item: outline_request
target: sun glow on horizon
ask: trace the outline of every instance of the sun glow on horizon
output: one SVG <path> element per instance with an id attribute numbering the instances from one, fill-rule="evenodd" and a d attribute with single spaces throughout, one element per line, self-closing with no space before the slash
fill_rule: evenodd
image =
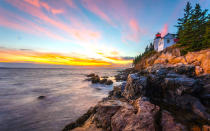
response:
<path id="1" fill-rule="evenodd" d="M 47 53 L 39 52 L 28 50 L 18 50 L 4 49 L 0 49 L 0 62 L 11 62 L 15 63 L 16 62 L 18 63 L 23 62 L 28 63 L 47 64 L 62 65 L 81 66 L 117 66 L 120 64 L 127 65 L 131 64 L 132 60 L 130 59 L 126 59 L 114 57 L 108 57 L 101 55 L 101 59 L 87 58 L 83 58 L 80 56 L 70 56 L 57 53 Z"/>

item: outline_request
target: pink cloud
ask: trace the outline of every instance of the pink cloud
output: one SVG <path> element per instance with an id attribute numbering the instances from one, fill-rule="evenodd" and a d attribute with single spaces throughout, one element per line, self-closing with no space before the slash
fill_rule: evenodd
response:
<path id="1" fill-rule="evenodd" d="M 51 12 L 56 15 L 56 14 L 60 14 L 64 12 L 64 10 L 58 9 L 51 9 Z"/>
<path id="2" fill-rule="evenodd" d="M 71 7 L 72 8 L 76 8 L 76 6 L 74 2 L 72 1 L 74 0 L 65 0 L 65 3 Z"/>
<path id="3" fill-rule="evenodd" d="M 52 7 L 47 3 L 46 2 L 42 2 L 39 0 L 24 0 L 25 2 L 34 6 L 38 8 L 41 8 L 42 7 L 53 14 L 56 14 L 54 15 L 59 14 L 64 12 L 64 11 L 60 9 L 56 9 Z"/>
<path id="4" fill-rule="evenodd" d="M 1 14 L 0 17 L 1 21 L 0 22 L 0 26 L 3 26 L 9 28 L 18 30 L 23 31 L 27 33 L 35 34 L 36 35 L 40 35 L 41 32 L 41 35 L 46 35 L 50 37 L 51 38 L 64 41 L 65 40 L 67 40 L 61 36 L 58 35 L 53 33 L 50 31 L 32 22 L 28 20 L 18 16 L 12 13 L 1 8 L 0 9 Z M 24 23 L 24 25 L 23 25 L 19 23 Z"/>
<path id="5" fill-rule="evenodd" d="M 36 7 L 40 7 L 40 5 L 39 0 L 23 0 L 26 2 Z"/>
<path id="6" fill-rule="evenodd" d="M 9 3 L 21 10 L 39 19 L 45 24 L 49 25 L 49 24 L 54 27 L 62 31 L 63 31 L 75 39 L 82 40 L 80 41 L 93 40 L 99 38 L 100 38 L 100 33 L 95 31 L 90 31 L 89 29 L 85 28 L 85 27 L 80 21 L 80 28 L 74 28 L 68 25 L 67 25 L 55 18 L 53 18 L 53 19 L 46 15 L 45 14 L 41 9 L 33 6 L 29 6 L 28 4 L 21 2 L 18 0 L 15 1 L 11 0 L 7 0 Z M 57 13 L 59 12 L 55 12 L 53 13 Z"/>
<path id="7" fill-rule="evenodd" d="M 161 36 L 164 37 L 168 32 L 168 23 L 167 25 L 166 23 L 161 31 Z"/>
<path id="8" fill-rule="evenodd" d="M 40 2 L 40 5 L 46 9 L 46 10 L 51 11 L 53 8 L 48 5 L 48 4 L 44 2 Z"/>
<path id="9" fill-rule="evenodd" d="M 143 29 L 141 29 L 137 20 L 135 19 L 130 19 L 129 23 L 129 27 L 126 32 L 125 31 L 123 38 L 122 36 L 122 41 L 126 43 L 128 42 L 126 41 L 130 41 L 138 43 L 140 40 L 141 36 L 147 33 L 147 31 Z"/>
<path id="10" fill-rule="evenodd" d="M 129 24 L 131 28 L 134 32 L 139 32 L 140 30 L 139 24 L 138 24 L 137 20 L 133 19 L 131 19 L 129 23 Z"/>
<path id="11" fill-rule="evenodd" d="M 94 0 L 84 0 L 82 4 L 83 4 L 83 6 L 87 8 L 89 10 L 100 17 L 100 18 L 104 20 L 110 24 L 112 24 L 112 22 L 108 15 L 103 11 L 102 10 L 99 5 L 100 3 L 100 1 L 97 1 L 97 2 Z"/>
<path id="12" fill-rule="evenodd" d="M 126 41 L 139 42 L 141 34 L 144 33 L 146 32 L 140 28 L 139 23 L 136 19 L 132 19 L 135 18 L 135 17 L 132 9 L 128 7 L 124 0 L 105 0 L 107 1 L 99 0 L 84 0 L 82 3 L 84 7 L 111 25 L 116 28 L 122 31 L 122 35 L 123 41 Z"/>

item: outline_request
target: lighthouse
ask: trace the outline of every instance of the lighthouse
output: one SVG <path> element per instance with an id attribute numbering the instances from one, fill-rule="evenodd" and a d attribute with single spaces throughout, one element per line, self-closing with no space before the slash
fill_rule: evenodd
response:
<path id="1" fill-rule="evenodd" d="M 154 47 L 155 50 L 158 51 L 158 44 L 161 39 L 161 33 L 158 32 L 155 36 L 156 36 L 153 43 Z"/>
<path id="2" fill-rule="evenodd" d="M 163 37 L 161 37 L 161 33 L 158 32 L 155 36 L 154 43 L 153 41 L 154 49 L 159 52 L 160 51 L 161 51 L 166 48 L 173 45 L 174 44 L 179 40 L 176 38 L 176 34 L 171 34 L 169 33 Z"/>

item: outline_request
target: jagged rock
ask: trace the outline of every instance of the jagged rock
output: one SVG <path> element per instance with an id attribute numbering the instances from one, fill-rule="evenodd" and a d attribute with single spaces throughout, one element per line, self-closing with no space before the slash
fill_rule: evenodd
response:
<path id="1" fill-rule="evenodd" d="M 195 76 L 195 66 L 191 65 L 179 65 L 181 66 L 176 66 L 174 70 L 175 72 L 179 74 L 183 74 L 189 76 Z"/>
<path id="2" fill-rule="evenodd" d="M 186 75 L 182 75 L 174 73 L 168 73 L 167 75 L 166 73 L 166 78 L 186 78 Z"/>
<path id="3" fill-rule="evenodd" d="M 111 118 L 120 108 L 121 107 L 127 106 L 127 104 L 123 102 L 116 100 L 107 100 L 109 101 L 102 102 L 97 105 L 98 109 L 97 107 L 96 114 L 94 116 L 94 121 L 97 127 L 98 127 L 108 130 L 112 130 L 110 129 L 111 125 Z"/>
<path id="4" fill-rule="evenodd" d="M 163 109 L 162 114 L 161 121 L 162 131 L 170 131 L 168 130 L 173 131 L 187 131 L 187 128 L 183 125 L 179 123 L 175 122 L 174 118 L 168 111 L 164 110 Z"/>
<path id="5" fill-rule="evenodd" d="M 126 79 L 128 80 L 121 85 L 114 86 L 113 90 L 109 93 L 109 97 L 106 98 L 95 107 L 96 111 L 90 115 L 90 117 L 81 128 L 76 128 L 83 130 L 96 130 L 100 129 L 104 130 L 123 131 L 140 131 L 144 130 L 146 131 L 161 130 L 166 131 L 170 130 L 178 131 L 192 129 L 192 126 L 198 126 L 202 131 L 202 126 L 210 123 L 210 84 L 210 75 L 203 75 L 195 76 L 196 68 L 195 66 L 199 66 L 203 69 L 204 73 L 207 71 L 207 67 L 203 68 L 205 63 L 202 55 L 201 60 L 190 61 L 192 65 L 184 65 L 182 64 L 189 61 L 179 54 L 168 54 L 164 51 L 160 52 L 161 58 L 166 65 L 162 63 L 152 64 L 158 56 L 153 56 L 144 62 L 142 62 L 142 67 L 145 63 L 145 68 L 138 73 L 130 74 L 127 72 L 120 72 L 119 76 L 119 80 Z M 164 53 L 168 55 L 167 62 L 162 53 Z M 100 80 L 99 76 L 94 75 L 94 80 L 96 77 L 96 81 Z M 210 127 L 205 127 L 206 129 Z M 172 56 L 176 55 L 176 57 Z M 169 64 L 173 63 L 173 65 Z"/>
<path id="6" fill-rule="evenodd" d="M 101 79 L 99 83 L 101 84 L 105 84 L 107 81 L 107 79 L 105 78 L 103 79 Z"/>
<path id="7" fill-rule="evenodd" d="M 106 78 L 106 79 L 110 77 L 106 76 L 103 76 L 100 78 Z"/>
<path id="8" fill-rule="evenodd" d="M 181 64 L 189 65 L 191 64 L 195 66 L 199 66 L 203 69 L 203 73 L 202 74 L 209 74 L 210 72 L 210 63 L 210 49 L 203 50 L 196 52 L 190 52 L 184 56 L 181 56 L 180 50 L 181 50 L 180 48 L 170 47 L 168 49 L 167 47 L 164 51 L 156 53 L 148 58 L 143 58 L 140 62 L 135 65 L 135 70 L 141 70 L 147 68 L 156 64 L 163 64 L 166 66 L 175 65 L 180 63 Z M 184 72 L 192 76 L 196 73 L 190 74 L 192 72 Z M 201 74 L 196 74 L 196 75 L 200 75 Z M 192 69 L 191 71 L 193 71 Z M 194 71 L 195 73 L 195 70 Z"/>
<path id="9" fill-rule="evenodd" d="M 177 106 L 181 107 L 183 109 L 190 110 L 200 117 L 204 119 L 209 121 L 210 119 L 210 113 L 209 115 L 206 111 L 206 109 L 197 98 L 190 95 L 186 95 L 188 94 L 184 95 L 179 97 L 177 97 L 176 102 Z"/>
<path id="10" fill-rule="evenodd" d="M 47 97 L 45 96 L 39 96 L 38 99 L 41 99 L 39 100 L 44 99 Z"/>
<path id="11" fill-rule="evenodd" d="M 93 73 L 89 74 L 88 73 L 87 77 L 92 77 L 97 76 Z"/>
<path id="12" fill-rule="evenodd" d="M 100 77 L 98 75 L 94 75 L 96 76 L 92 77 L 91 82 L 94 83 L 99 83 L 100 81 Z"/>
<path id="13" fill-rule="evenodd" d="M 140 76 L 137 74 L 130 74 L 128 77 L 124 92 L 123 91 L 123 96 L 128 99 L 133 99 L 141 95 L 144 92 L 142 92 L 144 87 L 146 87 L 147 83 L 147 77 L 141 76 Z"/>
<path id="14" fill-rule="evenodd" d="M 117 74 L 119 75 L 115 75 L 115 80 L 118 81 L 126 81 L 127 77 L 127 75 L 123 75 Z"/>
<path id="15" fill-rule="evenodd" d="M 84 126 L 80 128 L 79 129 L 81 129 L 88 130 L 93 127 L 91 126 L 93 125 L 89 125 L 85 124 L 85 126 L 82 125 L 85 123 L 87 123 L 91 124 L 90 121 L 92 118 L 93 114 L 95 114 L 97 107 L 91 107 L 85 114 L 80 117 L 74 122 L 70 123 L 71 124 L 66 125 L 62 131 L 68 131 L 74 129 L 78 131 L 78 129 L 77 127 Z"/>
<path id="16" fill-rule="evenodd" d="M 204 72 L 203 68 L 199 67 L 201 66 L 196 66 L 195 69 L 195 73 L 198 75 L 202 74 Z"/>
<path id="17" fill-rule="evenodd" d="M 162 86 L 168 90 L 170 90 L 174 91 L 175 94 L 180 95 L 185 92 L 186 93 L 193 93 L 201 91 L 202 87 L 197 80 L 190 78 L 165 78 L 164 81 L 164 86 Z"/>
<path id="18" fill-rule="evenodd" d="M 114 97 L 118 98 L 122 97 L 122 94 L 125 88 L 126 82 L 122 82 L 120 85 L 114 86 L 112 91 L 109 92 L 109 97 Z"/>
<path id="19" fill-rule="evenodd" d="M 206 84 L 208 85 L 205 85 L 201 94 L 200 95 L 202 101 L 206 106 L 210 107 L 210 84 Z"/>
<path id="20" fill-rule="evenodd" d="M 129 74 L 132 73 L 136 72 L 133 68 L 129 68 L 121 71 L 117 71 L 120 73 L 116 75 L 115 76 L 115 80 L 118 81 L 126 81 Z"/>
<path id="21" fill-rule="evenodd" d="M 112 85 L 113 83 L 113 81 L 112 80 L 108 80 L 104 83 L 107 85 Z"/>
<path id="22" fill-rule="evenodd" d="M 209 65 L 210 61 L 210 49 L 205 49 L 207 50 L 203 50 L 196 52 L 190 52 L 185 56 L 187 57 L 185 57 L 188 63 L 190 64 L 190 63 L 194 64 L 195 62 L 199 62 L 200 64 L 199 66 L 203 69 L 203 73 L 210 73 L 210 63 Z"/>
<path id="23" fill-rule="evenodd" d="M 120 109 L 112 118 L 112 124 L 111 122 L 112 130 L 117 131 L 129 131 L 127 130 L 140 131 L 144 130 L 147 131 L 151 131 L 155 130 L 155 116 L 158 112 L 159 111 L 159 107 L 154 105 L 155 104 L 150 103 L 147 99 L 143 98 L 140 98 L 135 101 L 135 106 L 137 110 L 137 113 L 136 110 L 134 108 L 130 107 L 125 108 L 125 107 Z"/>

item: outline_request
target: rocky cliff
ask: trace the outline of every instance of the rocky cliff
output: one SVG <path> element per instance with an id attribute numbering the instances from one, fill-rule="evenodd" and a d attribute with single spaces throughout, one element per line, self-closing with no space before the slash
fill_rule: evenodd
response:
<path id="1" fill-rule="evenodd" d="M 156 53 L 151 56 L 144 58 L 137 64 L 136 63 L 135 69 L 138 70 L 144 69 L 155 64 L 162 64 L 170 66 L 176 66 L 177 64 L 181 64 L 194 65 L 195 67 L 195 73 L 198 75 L 205 74 L 209 74 L 210 72 L 210 49 L 203 50 L 196 52 L 190 52 L 187 54 L 183 56 L 181 54 L 181 48 L 171 47 L 169 47 L 162 51 Z"/>
<path id="2" fill-rule="evenodd" d="M 207 66 L 209 59 L 209 50 L 204 50 L 199 52 L 187 54 L 186 56 L 181 56 L 179 49 L 174 49 L 169 51 L 169 50 L 158 53 L 159 57 L 153 56 L 144 60 L 144 62 L 140 63 L 134 68 L 139 70 L 137 71 L 130 69 L 123 73 L 122 72 L 117 76 L 118 80 L 128 78 L 120 85 L 114 87 L 113 91 L 110 92 L 108 97 L 99 102 L 96 106 L 92 108 L 75 122 L 68 125 L 64 128 L 64 131 L 70 130 L 79 131 L 121 131 L 173 131 L 202 130 L 206 131 L 210 129 L 210 79 L 209 70 Z M 202 73 L 196 74 L 196 66 L 202 69 Z M 181 63 L 183 64 L 176 64 Z"/>

